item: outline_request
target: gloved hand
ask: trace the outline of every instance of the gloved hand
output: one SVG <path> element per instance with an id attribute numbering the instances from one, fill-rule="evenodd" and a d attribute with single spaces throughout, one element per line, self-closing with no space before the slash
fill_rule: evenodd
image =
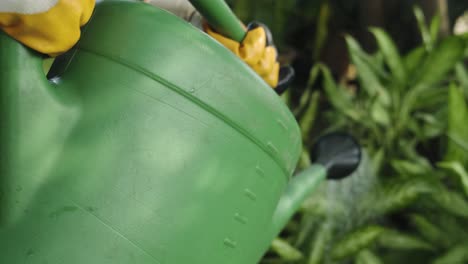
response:
<path id="1" fill-rule="evenodd" d="M 240 43 L 224 36 L 214 31 L 209 25 L 205 23 L 204 28 L 205 32 L 221 43 L 250 66 L 253 70 L 259 74 L 276 92 L 280 94 L 287 88 L 294 78 L 294 70 L 288 66 L 281 67 L 277 61 L 278 54 L 273 42 L 270 30 L 264 25 L 257 22 L 253 22 L 247 26 L 247 33 L 243 41 Z"/>
<path id="2" fill-rule="evenodd" d="M 20 4 L 16 4 L 14 12 L 3 9 L 0 3 L 0 28 L 15 39 L 27 46 L 39 52 L 53 56 L 59 55 L 72 47 L 79 40 L 80 34 L 80 27 L 86 23 L 90 18 L 95 5 L 95 0 L 58 0 L 56 4 L 44 12 L 31 12 L 31 8 L 26 5 L 28 1 L 20 0 L 16 1 L 25 1 L 24 5 Z"/>

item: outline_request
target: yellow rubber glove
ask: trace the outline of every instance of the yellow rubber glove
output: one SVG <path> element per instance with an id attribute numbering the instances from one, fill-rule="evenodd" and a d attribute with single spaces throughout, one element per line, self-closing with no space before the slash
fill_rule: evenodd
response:
<path id="1" fill-rule="evenodd" d="M 272 45 L 269 32 L 266 32 L 265 28 L 261 26 L 255 26 L 248 30 L 244 40 L 240 43 L 224 36 L 214 31 L 205 23 L 204 28 L 205 32 L 211 36 L 230 50 L 245 62 L 256 72 L 273 88 L 277 87 L 279 82 L 280 66 L 277 60 L 277 49 Z"/>
<path id="2" fill-rule="evenodd" d="M 57 4 L 45 12 L 31 14 L 13 13 L 0 13 L 0 28 L 15 39 L 27 46 L 39 52 L 53 56 L 58 55 L 70 49 L 80 39 L 80 27 L 87 23 L 91 16 L 95 5 L 95 0 L 58 0 Z"/>

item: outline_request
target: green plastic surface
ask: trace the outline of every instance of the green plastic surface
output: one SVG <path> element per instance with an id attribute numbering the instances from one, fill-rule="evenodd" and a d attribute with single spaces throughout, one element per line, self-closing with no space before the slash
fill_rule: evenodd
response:
<path id="1" fill-rule="evenodd" d="M 232 39 L 240 42 L 244 39 L 246 32 L 242 24 L 239 20 L 231 10 L 224 0 L 189 0 L 192 4 L 203 16 L 208 22 L 215 30 Z"/>
<path id="2" fill-rule="evenodd" d="M 166 12 L 145 4 L 119 1 L 99 4 L 78 45 L 53 68 L 62 75 L 49 82 L 42 73 L 42 57 L 0 32 L 0 264 L 203 264 L 256 263 L 268 247 L 271 240 L 309 192 L 324 178 L 325 170 L 317 165 L 293 181 L 275 213 L 277 205 L 297 162 L 301 145 L 299 129 L 292 115 L 272 89 L 246 65 L 219 44 L 192 26 Z"/>

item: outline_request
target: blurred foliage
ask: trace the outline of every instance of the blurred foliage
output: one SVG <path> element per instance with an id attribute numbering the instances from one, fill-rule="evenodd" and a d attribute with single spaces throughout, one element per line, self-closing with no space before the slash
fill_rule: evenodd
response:
<path id="1" fill-rule="evenodd" d="M 300 123 L 304 140 L 304 149 L 299 168 L 310 165 L 309 150 L 315 139 L 323 133 L 338 130 L 349 132 L 359 139 L 364 148 L 363 162 L 353 176 L 337 182 L 326 182 L 303 206 L 302 211 L 295 216 L 261 262 L 283 264 L 348 263 L 371 264 L 394 263 L 468 263 L 468 162 L 468 72 L 466 66 L 468 55 L 468 35 L 441 37 L 440 30 L 443 18 L 439 13 L 428 20 L 421 8 L 410 9 L 413 14 L 412 22 L 419 35 L 411 36 L 422 43 L 416 46 L 402 45 L 383 28 L 371 27 L 369 31 L 375 44 L 375 51 L 369 52 L 353 34 L 345 34 L 343 39 L 346 44 L 346 57 L 335 57 L 346 62 L 346 71 L 339 74 L 330 63 L 322 63 L 323 53 L 333 32 L 329 29 L 339 13 L 353 13 L 356 8 L 356 1 L 252 1 L 232 0 L 231 5 L 245 22 L 255 18 L 271 25 L 279 48 L 286 53 L 284 61 L 294 63 L 299 73 L 298 81 L 283 97 Z M 307 78 L 302 80 L 300 74 L 307 71 Z M 288 58 L 291 48 L 295 54 Z M 297 63 L 305 60 L 309 63 Z"/>

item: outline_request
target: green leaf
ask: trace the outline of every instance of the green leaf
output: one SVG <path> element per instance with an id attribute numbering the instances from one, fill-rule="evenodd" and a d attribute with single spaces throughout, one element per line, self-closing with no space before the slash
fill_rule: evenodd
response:
<path id="1" fill-rule="evenodd" d="M 460 84 L 463 89 L 466 98 L 467 97 L 468 99 L 468 72 L 463 63 L 459 63 L 455 66 L 455 70 L 457 78 L 460 83 Z"/>
<path id="2" fill-rule="evenodd" d="M 302 253 L 298 250 L 292 246 L 286 241 L 279 238 L 277 238 L 272 242 L 272 246 L 273 251 L 277 253 L 282 259 L 289 261 L 295 261 L 300 259 L 303 258 Z"/>
<path id="3" fill-rule="evenodd" d="M 396 124 L 399 131 L 405 128 L 411 118 L 411 114 L 414 109 L 416 104 L 421 101 L 420 98 L 429 92 L 428 91 L 433 85 L 446 79 L 448 73 L 452 70 L 454 66 L 463 56 L 464 43 L 460 38 L 454 37 L 445 38 L 440 45 L 435 48 L 425 60 L 414 80 L 411 90 L 407 92 L 403 99 L 400 109 L 398 118 L 400 122 Z"/>
<path id="4" fill-rule="evenodd" d="M 416 18 L 423 42 L 425 45 L 427 50 L 431 50 L 432 48 L 432 44 L 433 44 L 429 30 L 427 27 L 424 14 L 420 7 L 416 6 L 413 9 L 414 14 Z"/>
<path id="5" fill-rule="evenodd" d="M 375 122 L 385 127 L 389 126 L 391 122 L 389 112 L 388 110 L 380 101 L 376 100 L 373 104 L 371 108 L 371 116 Z"/>
<path id="6" fill-rule="evenodd" d="M 380 82 L 376 72 L 372 69 L 372 65 L 367 62 L 363 60 L 361 55 L 363 52 L 361 48 L 357 42 L 350 36 L 346 36 L 346 40 L 351 58 L 357 69 L 359 78 L 361 82 L 363 88 L 370 97 L 378 96 L 378 100 L 386 106 L 390 105 L 390 96 L 383 86 Z"/>
<path id="7" fill-rule="evenodd" d="M 350 97 L 346 95 L 347 91 L 338 86 L 334 80 L 329 70 L 326 66 L 322 65 L 321 66 L 323 76 L 324 88 L 328 99 L 336 110 L 340 112 L 355 121 L 361 120 L 361 116 L 354 106 Z"/>
<path id="8" fill-rule="evenodd" d="M 406 79 L 406 75 L 405 68 L 397 48 L 395 44 L 388 34 L 384 31 L 380 29 L 376 28 L 372 28 L 371 31 L 374 35 L 377 41 L 377 43 L 385 58 L 385 60 L 394 76 L 400 83 L 404 83 Z"/>
<path id="9" fill-rule="evenodd" d="M 318 107 L 319 106 L 320 92 L 318 91 L 314 91 L 316 92 L 313 92 L 308 106 L 303 116 L 301 117 L 300 122 L 300 126 L 302 133 L 302 137 L 304 140 L 307 145 L 310 138 L 310 134 L 316 119 L 317 115 Z"/>
<path id="10" fill-rule="evenodd" d="M 240 19 L 245 21 L 247 19 L 251 16 L 252 10 L 252 5 L 251 5 L 249 0 L 237 0 L 233 6 L 233 10 L 239 18 Z"/>
<path id="11" fill-rule="evenodd" d="M 414 104 L 412 108 L 414 110 L 425 110 L 431 113 L 434 109 L 438 109 L 443 106 L 447 105 L 448 95 L 448 90 L 445 86 L 443 87 L 434 87 L 430 89 L 425 89 L 418 94 L 418 99 Z"/>
<path id="12" fill-rule="evenodd" d="M 444 160 L 451 161 L 457 161 L 461 162 L 463 166 L 468 165 L 468 153 L 465 146 L 468 146 L 468 110 L 467 105 L 462 92 L 456 86 L 452 85 L 449 92 L 449 100 L 448 135 L 449 139 L 447 147 L 447 152 Z"/>
<path id="13" fill-rule="evenodd" d="M 441 19 L 441 15 L 440 14 L 436 14 L 438 15 L 433 16 L 429 28 L 430 35 L 432 43 L 436 43 L 440 30 Z"/>
<path id="14" fill-rule="evenodd" d="M 360 251 L 356 259 L 356 264 L 383 264 L 383 261 L 377 256 L 369 250 L 364 250 Z"/>
<path id="15" fill-rule="evenodd" d="M 466 227 L 467 220 L 463 219 L 460 219 L 459 215 L 447 213 L 446 209 L 439 207 L 432 199 L 428 199 L 423 201 L 426 204 L 421 203 L 425 209 L 425 216 L 431 223 L 439 228 L 442 232 L 442 236 L 438 243 L 442 246 L 439 248 L 447 249 L 455 244 L 462 242 L 467 242 L 468 235 L 468 231 Z"/>
<path id="16" fill-rule="evenodd" d="M 438 166 L 442 168 L 451 170 L 452 171 L 459 177 L 461 182 L 463 186 L 463 190 L 464 190 L 466 196 L 468 197 L 468 173 L 460 162 L 456 161 L 451 161 L 449 162 L 442 162 L 438 163 Z"/>
<path id="17" fill-rule="evenodd" d="M 379 172 L 381 168 L 383 163 L 384 163 L 384 155 L 385 153 L 383 148 L 381 148 L 373 154 L 372 161 L 372 166 L 375 173 Z"/>
<path id="18" fill-rule="evenodd" d="M 416 150 L 416 146 L 417 142 L 413 139 L 408 140 L 406 139 L 402 139 L 398 141 L 398 147 L 400 152 L 406 159 L 411 160 L 411 161 L 422 165 L 427 168 L 432 167 L 431 163 L 429 161 L 426 157 L 420 155 Z M 417 178 L 419 179 L 415 179 L 415 180 L 424 182 L 424 178 Z"/>
<path id="19" fill-rule="evenodd" d="M 416 237 L 408 235 L 391 230 L 385 230 L 379 237 L 378 241 L 381 246 L 385 248 L 393 249 L 406 250 L 433 250 L 432 246 L 426 242 Z"/>
<path id="20" fill-rule="evenodd" d="M 373 244 L 384 230 L 384 229 L 378 226 L 367 226 L 348 234 L 345 238 L 344 237 L 341 241 L 337 242 L 335 246 L 332 250 L 331 254 L 334 259 L 342 259 L 350 256 L 355 254 L 365 248 Z"/>
<path id="21" fill-rule="evenodd" d="M 448 137 L 448 138 L 462 150 L 465 150 L 463 151 L 468 152 L 468 142 L 457 135 L 451 134 L 449 132 Z"/>
<path id="22" fill-rule="evenodd" d="M 363 202 L 363 206 L 373 211 L 378 215 L 381 215 L 405 208 L 411 205 L 416 199 L 422 195 L 431 193 L 437 188 L 433 186 L 427 181 L 418 177 L 412 177 L 410 178 L 401 178 L 382 183 L 374 192 L 372 197 Z"/>
<path id="23" fill-rule="evenodd" d="M 418 86 L 423 85 L 430 86 L 443 80 L 447 77 L 446 76 L 463 57 L 465 46 L 464 41 L 459 37 L 455 36 L 451 36 L 444 39 L 429 55 L 422 64 L 420 70 L 414 79 L 413 86 Z"/>
<path id="24" fill-rule="evenodd" d="M 417 120 L 422 124 L 418 127 L 421 129 L 421 133 L 418 139 L 422 141 L 426 141 L 427 139 L 441 136 L 445 134 L 446 128 L 445 119 L 446 121 L 446 115 L 442 118 L 440 117 L 444 114 L 439 112 L 444 110 L 442 106 L 435 114 L 416 113 L 414 116 L 416 121 Z"/>
<path id="25" fill-rule="evenodd" d="M 463 86 L 468 86 L 468 72 L 466 68 L 463 63 L 458 63 L 456 66 L 456 71 L 457 77 L 460 82 Z"/>
<path id="26" fill-rule="evenodd" d="M 331 11 L 330 4 L 326 1 L 321 4 L 317 22 L 314 47 L 313 54 L 314 61 L 315 60 L 319 60 L 320 55 L 328 36 L 328 32 L 329 28 L 328 23 L 330 19 L 331 15 Z"/>
<path id="27" fill-rule="evenodd" d="M 468 244 L 464 243 L 452 248 L 441 257 L 440 257 L 433 262 L 433 264 L 456 264 L 467 263 L 468 261 Z"/>
<path id="28" fill-rule="evenodd" d="M 309 76 L 309 78 L 307 84 L 307 88 L 308 90 L 312 89 L 312 88 L 316 81 L 318 76 L 319 76 L 321 70 L 322 69 L 320 68 L 324 66 L 321 64 L 315 64 L 310 71 Z"/>
<path id="29" fill-rule="evenodd" d="M 294 115 L 299 119 L 301 118 L 301 116 L 305 110 L 306 107 L 308 107 L 311 97 L 311 90 L 313 89 L 306 89 L 301 95 L 300 97 L 299 104 L 294 111 Z"/>
<path id="30" fill-rule="evenodd" d="M 299 161 L 297 167 L 297 169 L 302 170 L 308 168 L 311 164 L 311 160 L 309 152 L 307 149 L 307 147 L 303 147 L 303 150 Z"/>
<path id="31" fill-rule="evenodd" d="M 318 231 L 317 231 L 312 243 L 312 247 L 307 264 L 318 264 L 323 263 L 322 261 L 331 237 L 331 230 L 328 224 L 327 223 L 323 223 L 320 227 Z"/>
<path id="32" fill-rule="evenodd" d="M 291 93 L 289 88 L 288 90 L 287 90 L 280 96 L 282 101 L 291 108 L 291 112 L 293 110 L 291 104 Z"/>
<path id="33" fill-rule="evenodd" d="M 385 68 L 385 60 L 383 54 L 379 51 L 372 55 L 368 54 L 362 49 L 357 41 L 351 36 L 347 36 L 348 39 L 346 39 L 348 48 L 348 52 L 352 50 L 354 55 L 361 60 L 376 74 L 378 78 L 382 79 L 387 80 L 391 78 Z"/>
<path id="34" fill-rule="evenodd" d="M 420 85 L 413 88 L 406 93 L 404 97 L 398 113 L 398 118 L 399 122 L 397 123 L 396 123 L 398 131 L 400 132 L 408 127 L 409 127 L 409 122 L 411 121 L 412 117 L 411 115 L 414 110 L 414 108 L 419 100 L 420 96 L 428 91 L 429 87 L 424 85 Z"/>
<path id="35" fill-rule="evenodd" d="M 392 166 L 399 174 L 404 175 L 425 175 L 433 169 L 431 167 L 426 165 L 426 164 L 417 163 L 412 161 L 406 160 L 394 160 L 390 162 Z"/>
<path id="36" fill-rule="evenodd" d="M 427 54 L 427 52 L 422 46 L 414 49 L 406 55 L 403 59 L 403 63 L 407 73 L 410 75 L 418 69 L 421 65 L 421 63 L 424 59 Z"/>
<path id="37" fill-rule="evenodd" d="M 445 247 L 449 244 L 447 234 L 437 226 L 432 223 L 427 219 L 420 215 L 411 215 L 410 217 L 410 221 L 415 228 L 421 235 L 424 238 L 428 241 L 432 243 L 440 245 Z"/>
<path id="38" fill-rule="evenodd" d="M 440 188 L 439 190 L 432 195 L 432 199 L 442 208 L 448 212 L 461 217 L 468 218 L 468 202 L 458 193 L 448 190 L 444 188 Z"/>

